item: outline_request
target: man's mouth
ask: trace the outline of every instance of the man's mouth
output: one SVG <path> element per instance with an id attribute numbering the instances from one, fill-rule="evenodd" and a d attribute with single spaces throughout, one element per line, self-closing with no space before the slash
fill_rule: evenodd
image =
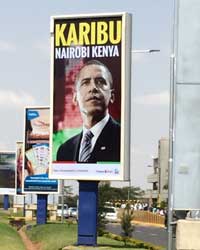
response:
<path id="1" fill-rule="evenodd" d="M 100 99 L 100 97 L 96 96 L 91 96 L 87 98 L 86 101 L 94 101 L 92 100 L 97 101 L 95 100 L 99 101 Z"/>

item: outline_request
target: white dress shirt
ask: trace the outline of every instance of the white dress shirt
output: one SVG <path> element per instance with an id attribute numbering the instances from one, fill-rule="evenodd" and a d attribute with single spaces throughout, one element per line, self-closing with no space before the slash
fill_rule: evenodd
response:
<path id="1" fill-rule="evenodd" d="M 97 140 L 100 134 L 107 123 L 109 119 L 110 115 L 108 113 L 105 117 L 91 128 L 89 129 L 93 134 L 94 135 L 91 140 L 91 145 L 92 143 L 91 149 L 91 153 L 92 151 L 93 150 Z M 79 153 L 79 159 L 80 157 L 80 152 L 82 151 L 83 139 L 85 135 L 85 133 L 89 130 L 83 126 L 83 134 L 80 146 Z"/>

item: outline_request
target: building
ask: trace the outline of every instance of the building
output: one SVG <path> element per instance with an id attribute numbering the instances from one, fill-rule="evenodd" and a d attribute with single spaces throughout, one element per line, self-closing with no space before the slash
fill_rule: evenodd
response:
<path id="1" fill-rule="evenodd" d="M 165 138 L 161 138 L 158 143 L 158 157 L 154 158 L 153 159 L 153 165 L 151 166 L 154 172 L 147 177 L 147 182 L 152 184 L 152 189 L 149 189 L 146 194 L 150 201 L 150 203 L 155 203 L 159 204 L 163 201 L 167 201 L 168 195 L 168 169 L 169 149 L 169 139 Z"/>

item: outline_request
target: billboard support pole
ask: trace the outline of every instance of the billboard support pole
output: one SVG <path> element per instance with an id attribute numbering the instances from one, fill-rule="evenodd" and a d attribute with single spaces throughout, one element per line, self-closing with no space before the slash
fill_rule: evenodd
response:
<path id="1" fill-rule="evenodd" d="M 97 224 L 98 202 L 98 181 L 79 181 L 79 197 L 78 218 L 78 240 L 77 244 L 80 245 L 87 245 L 96 246 L 97 244 Z"/>
<path id="2" fill-rule="evenodd" d="M 26 214 L 26 196 L 24 194 L 23 201 L 23 215 L 25 218 Z"/>
<path id="3" fill-rule="evenodd" d="M 47 199 L 48 195 L 46 194 L 37 194 L 37 223 L 38 225 L 42 224 L 46 224 L 47 220 Z"/>
<path id="4" fill-rule="evenodd" d="M 174 136 L 175 130 L 174 132 L 175 112 L 175 92 L 176 86 L 175 88 L 176 69 L 175 60 L 176 62 L 175 54 L 176 46 L 175 48 L 175 43 L 177 36 L 176 32 L 177 20 L 177 0 L 173 0 L 173 5 L 174 14 L 172 40 L 172 53 L 170 57 L 170 106 L 169 127 L 169 152 L 168 173 L 168 213 L 167 215 L 168 219 L 167 223 L 168 235 L 168 241 L 167 250 L 171 250 L 175 249 L 175 243 L 173 237 L 173 226 L 174 228 L 173 219 L 173 206 L 174 208 L 173 199 L 173 192 L 174 194 L 173 185 L 173 176 L 174 154 L 174 148 L 173 150 L 174 142 Z"/>
<path id="5" fill-rule="evenodd" d="M 4 210 L 8 210 L 9 206 L 10 208 L 9 203 L 9 195 L 5 194 L 7 195 L 4 195 Z"/>
<path id="6" fill-rule="evenodd" d="M 61 218 L 61 222 L 64 223 L 64 180 L 61 180 L 62 189 L 61 193 L 62 191 L 62 209 Z"/>

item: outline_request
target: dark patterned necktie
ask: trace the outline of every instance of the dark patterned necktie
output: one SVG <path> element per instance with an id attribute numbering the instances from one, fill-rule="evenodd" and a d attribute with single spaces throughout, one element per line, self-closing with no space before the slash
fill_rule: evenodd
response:
<path id="1" fill-rule="evenodd" d="M 88 130 L 85 135 L 83 141 L 82 150 L 80 154 L 79 161 L 82 162 L 88 162 L 89 159 L 91 154 L 91 149 L 92 143 L 91 145 L 91 140 L 94 135 L 93 134 L 90 130 Z"/>

